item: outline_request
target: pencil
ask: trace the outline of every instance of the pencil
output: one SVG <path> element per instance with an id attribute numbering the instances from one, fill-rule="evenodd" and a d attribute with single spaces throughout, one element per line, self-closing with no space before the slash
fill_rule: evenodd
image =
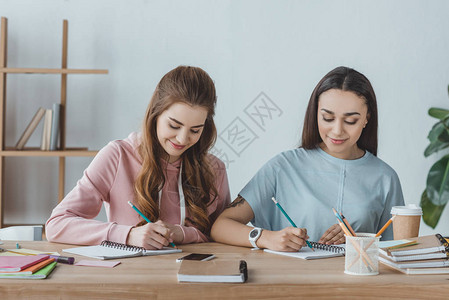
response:
<path id="1" fill-rule="evenodd" d="M 375 237 L 379 237 L 389 226 L 392 222 L 396 216 L 397 215 L 393 215 L 392 218 L 389 219 L 386 223 L 378 232 L 375 236 Z"/>
<path id="2" fill-rule="evenodd" d="M 342 219 L 344 223 L 347 227 L 353 236 L 356 236 L 356 233 L 355 232 L 345 217 L 341 214 Z"/>
<path id="3" fill-rule="evenodd" d="M 129 201 L 128 202 L 128 203 L 142 218 L 149 223 L 153 223 L 144 215 L 143 214 L 140 210 Z M 170 241 L 170 245 L 174 248 L 177 248 L 175 244 L 171 242 Z"/>
<path id="4" fill-rule="evenodd" d="M 273 196 L 272 199 L 276 206 L 280 209 L 283 214 L 288 220 L 293 227 L 297 228 L 296 224 L 293 221 L 288 215 L 282 207 L 276 200 Z M 306 240 L 307 246 L 313 250 L 311 251 L 315 251 L 312 246 L 308 240 Z"/>
<path id="5" fill-rule="evenodd" d="M 388 220 L 384 225 L 377 233 L 375 236 L 375 237 L 379 237 L 389 226 L 392 222 L 396 216 L 397 215 L 393 215 L 393 217 Z M 364 251 L 365 251 L 370 248 L 370 246 L 376 241 L 374 240 L 373 240 L 365 246 Z"/>
<path id="6" fill-rule="evenodd" d="M 344 221 L 343 216 L 341 216 L 333 207 L 332 210 L 337 218 L 339 222 L 341 222 L 347 230 L 350 233 L 346 235 L 352 236 L 356 236 L 355 232 L 354 231 L 350 229 L 350 227 L 349 223 Z M 346 231 L 345 232 L 346 234 Z"/>
<path id="7" fill-rule="evenodd" d="M 389 226 L 392 222 L 396 216 L 397 215 L 393 215 L 393 217 L 388 220 L 384 225 L 377 233 L 375 236 L 375 237 L 379 237 Z M 372 240 L 368 245 L 367 244 L 364 250 L 366 251 L 375 241 L 376 240 Z"/>

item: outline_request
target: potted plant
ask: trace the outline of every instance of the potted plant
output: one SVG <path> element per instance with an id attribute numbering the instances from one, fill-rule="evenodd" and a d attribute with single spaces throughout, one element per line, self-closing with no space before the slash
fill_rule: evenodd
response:
<path id="1" fill-rule="evenodd" d="M 449 200 L 449 151 L 445 151 L 448 152 L 430 168 L 427 178 L 426 188 L 422 195 L 420 204 L 423 210 L 423 219 L 426 224 L 433 228 L 435 228 L 445 207 Z M 449 110 L 438 108 L 430 108 L 427 114 L 439 120 L 434 124 L 428 136 L 430 143 L 425 150 L 424 155 L 427 157 L 442 150 L 449 148 Z"/>

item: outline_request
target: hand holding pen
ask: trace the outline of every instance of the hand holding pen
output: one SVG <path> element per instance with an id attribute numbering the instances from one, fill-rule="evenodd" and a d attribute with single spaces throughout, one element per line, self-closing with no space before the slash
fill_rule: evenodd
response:
<path id="1" fill-rule="evenodd" d="M 141 242 L 135 242 L 133 241 L 129 244 L 145 244 L 145 241 L 141 241 L 142 237 L 148 236 L 154 245 L 149 245 L 158 249 L 164 246 L 165 240 L 169 238 L 166 234 L 168 229 L 165 225 L 163 221 L 158 221 L 153 223 L 135 206 L 128 200 L 128 203 L 144 220 L 148 222 L 146 225 L 132 229 L 129 235 L 128 239 L 134 240 L 134 235 L 133 231 L 136 232 L 138 231 L 138 236 L 137 240 Z M 174 249 L 177 246 L 172 242 L 168 242 Z M 149 226 L 152 226 L 151 230 L 147 230 Z"/>
<path id="2" fill-rule="evenodd" d="M 288 215 L 283 208 L 276 200 L 273 196 L 272 199 L 272 200 L 275 204 L 281 211 L 282 213 L 287 219 L 294 228 L 297 228 L 296 224 L 293 221 Z M 312 251 L 314 251 L 313 247 L 307 239 L 305 239 L 305 241 L 308 247 L 312 249 Z M 305 230 L 305 233 L 307 236 L 306 232 Z"/>

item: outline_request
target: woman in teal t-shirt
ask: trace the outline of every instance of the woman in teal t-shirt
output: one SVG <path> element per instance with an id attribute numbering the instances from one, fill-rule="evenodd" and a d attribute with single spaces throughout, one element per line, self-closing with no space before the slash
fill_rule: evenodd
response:
<path id="1" fill-rule="evenodd" d="M 368 79 L 362 74 L 350 68 L 339 67 L 326 74 L 315 88 L 311 96 L 305 116 L 301 147 L 281 153 L 265 164 L 242 190 L 237 198 L 220 216 L 213 225 L 211 235 L 216 241 L 241 246 L 251 246 L 281 251 L 296 251 L 305 246 L 307 239 L 328 244 L 339 244 L 344 242 L 344 235 L 337 223 L 332 208 L 342 213 L 357 232 L 376 232 L 389 220 L 391 207 L 404 204 L 401 186 L 397 175 L 393 169 L 377 157 L 377 131 L 378 125 L 376 96 Z M 280 203 L 293 221 L 302 229 L 292 227 L 287 219 L 272 201 L 272 196 Z M 383 234 L 383 239 L 392 239 L 392 232 L 390 227 Z M 248 221 L 256 227 L 247 226 Z"/>

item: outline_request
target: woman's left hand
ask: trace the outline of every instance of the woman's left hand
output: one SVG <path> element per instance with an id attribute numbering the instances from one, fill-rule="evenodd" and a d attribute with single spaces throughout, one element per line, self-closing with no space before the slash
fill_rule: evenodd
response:
<path id="1" fill-rule="evenodd" d="M 345 242 L 345 238 L 344 233 L 339 225 L 340 224 L 334 224 L 324 233 L 318 242 L 321 243 L 330 245 L 335 244 L 341 244 Z"/>
<path id="2" fill-rule="evenodd" d="M 170 230 L 170 238 L 173 239 L 173 243 L 177 244 L 181 244 L 183 242 L 184 238 L 184 233 L 182 229 L 181 230 L 181 225 L 168 223 L 160 220 L 158 220 L 157 223 L 165 227 Z M 142 226 L 148 223 L 144 220 L 141 221 L 141 222 L 136 225 L 136 227 Z"/>
<path id="3" fill-rule="evenodd" d="M 182 225 L 172 224 L 159 220 L 160 223 L 170 230 L 171 234 L 170 236 L 175 244 L 180 244 L 183 242 L 184 238 L 184 233 L 180 226 Z"/>

